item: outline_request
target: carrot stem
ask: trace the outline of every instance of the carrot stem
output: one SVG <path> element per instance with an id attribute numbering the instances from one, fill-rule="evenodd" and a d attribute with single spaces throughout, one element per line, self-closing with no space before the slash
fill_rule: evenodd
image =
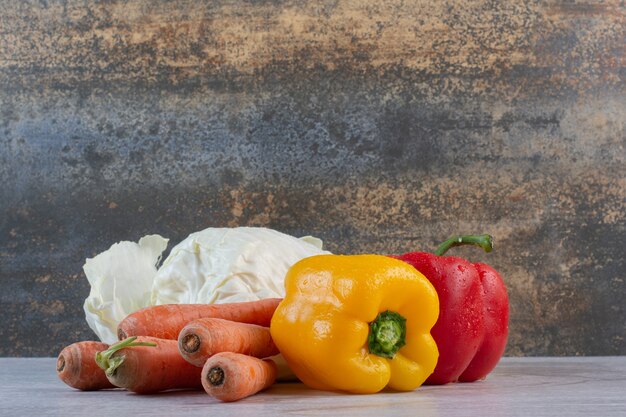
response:
<path id="1" fill-rule="evenodd" d="M 107 376 L 113 376 L 117 368 L 126 360 L 124 355 L 112 357 L 113 354 L 122 349 L 135 346 L 147 346 L 156 347 L 158 344 L 151 342 L 135 342 L 136 336 L 134 336 L 123 340 L 111 346 L 107 350 L 96 353 L 95 358 L 96 362 L 100 368 L 104 370 Z"/>

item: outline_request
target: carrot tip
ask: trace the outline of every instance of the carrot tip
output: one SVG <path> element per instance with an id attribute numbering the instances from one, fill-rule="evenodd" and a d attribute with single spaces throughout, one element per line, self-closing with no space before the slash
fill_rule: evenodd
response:
<path id="1" fill-rule="evenodd" d="M 119 341 L 123 340 L 127 338 L 126 332 L 123 329 L 119 328 L 117 332 L 118 338 Z"/>
<path id="2" fill-rule="evenodd" d="M 181 345 L 184 351 L 188 353 L 193 353 L 197 351 L 200 347 L 201 343 L 200 337 L 196 334 L 190 333 L 183 337 Z"/>
<path id="3" fill-rule="evenodd" d="M 64 370 L 66 362 L 65 359 L 66 358 L 62 355 L 60 355 L 57 360 L 57 372 L 61 372 Z"/>
<path id="4" fill-rule="evenodd" d="M 215 366 L 210 369 L 207 374 L 207 379 L 212 386 L 219 386 L 223 384 L 224 383 L 225 375 L 224 371 L 221 367 L 217 366 Z"/>

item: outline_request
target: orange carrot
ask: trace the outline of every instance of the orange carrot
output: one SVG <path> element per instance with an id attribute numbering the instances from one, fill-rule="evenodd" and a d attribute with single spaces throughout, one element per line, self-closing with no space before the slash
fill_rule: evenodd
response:
<path id="1" fill-rule="evenodd" d="M 275 363 L 269 359 L 261 359 L 233 352 L 221 352 L 208 359 L 202 369 L 202 385 L 208 394 L 224 402 L 236 401 L 252 395 L 271 386 L 275 382 L 277 370 Z"/>
<path id="2" fill-rule="evenodd" d="M 199 367 L 203 366 L 208 358 L 219 352 L 233 352 L 261 358 L 277 355 L 279 351 L 271 337 L 269 328 L 252 324 L 235 322 L 217 318 L 205 318 L 193 321 L 183 328 L 179 334 L 178 343 L 180 353 L 187 361 Z"/>
<path id="3" fill-rule="evenodd" d="M 178 339 L 179 333 L 186 324 L 197 319 L 210 317 L 265 326 L 269 326 L 273 314 L 281 299 L 273 298 L 254 301 L 219 304 L 170 304 L 147 307 L 130 314 L 118 324 L 118 336 L 120 340 L 133 336 L 149 336 L 167 339 Z"/>
<path id="4" fill-rule="evenodd" d="M 104 373 L 98 366 L 95 360 L 96 353 L 108 349 L 109 345 L 105 343 L 94 341 L 81 341 L 70 345 L 64 348 L 57 357 L 57 373 L 59 377 L 63 382 L 72 387 L 81 390 L 96 390 L 110 388 L 116 388 L 109 381 Z"/>
<path id="5" fill-rule="evenodd" d="M 134 392 L 143 394 L 174 389 L 201 389 L 201 369 L 192 365 L 183 359 L 178 350 L 177 341 L 150 337 L 131 337 L 113 345 L 107 350 L 96 355 L 96 361 L 101 368 L 105 370 L 106 375 L 111 383 L 118 387 L 125 388 Z"/>

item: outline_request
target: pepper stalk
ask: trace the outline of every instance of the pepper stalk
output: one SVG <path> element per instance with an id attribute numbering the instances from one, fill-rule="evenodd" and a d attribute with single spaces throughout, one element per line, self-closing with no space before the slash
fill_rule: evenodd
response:
<path id="1" fill-rule="evenodd" d="M 403 316 L 396 312 L 387 310 L 379 313 L 374 321 L 370 323 L 370 333 L 368 339 L 368 347 L 370 352 L 379 356 L 392 359 L 400 348 L 406 344 L 406 320 Z"/>
<path id="2" fill-rule="evenodd" d="M 455 246 L 470 245 L 480 246 L 487 254 L 493 250 L 493 237 L 488 234 L 483 234 L 481 235 L 464 235 L 454 236 L 443 242 L 442 242 L 434 252 L 435 256 L 441 256 L 447 252 L 451 248 Z"/>

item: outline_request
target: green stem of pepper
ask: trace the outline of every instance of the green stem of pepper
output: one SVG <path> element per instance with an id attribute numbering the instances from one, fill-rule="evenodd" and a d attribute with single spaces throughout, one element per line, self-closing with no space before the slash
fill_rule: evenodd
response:
<path id="1" fill-rule="evenodd" d="M 488 253 L 493 250 L 493 237 L 487 234 L 481 235 L 472 235 L 454 236 L 443 242 L 439 246 L 434 253 L 437 256 L 442 256 L 446 251 L 452 247 L 456 246 L 465 245 L 473 245 L 478 246 L 482 248 Z"/>
<path id="2" fill-rule="evenodd" d="M 370 323 L 370 332 L 368 338 L 368 347 L 370 352 L 379 356 L 387 358 L 393 358 L 398 350 L 406 344 L 406 319 L 398 313 L 387 310 L 378 314 L 374 321 Z"/>

